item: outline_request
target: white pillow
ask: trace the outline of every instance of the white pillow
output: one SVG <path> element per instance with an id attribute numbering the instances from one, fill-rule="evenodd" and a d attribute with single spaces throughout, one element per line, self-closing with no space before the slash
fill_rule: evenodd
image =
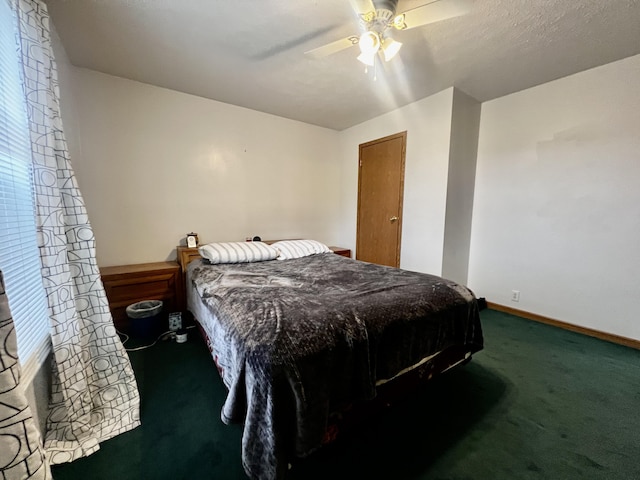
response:
<path id="1" fill-rule="evenodd" d="M 331 251 L 328 247 L 320 242 L 313 240 L 286 240 L 273 243 L 270 245 L 278 251 L 278 260 L 282 260 L 293 259 Z"/>
<path id="2" fill-rule="evenodd" d="M 275 259 L 278 254 L 278 250 L 263 242 L 222 242 L 220 243 L 212 243 L 201 246 L 198 250 L 201 256 L 213 264 L 230 263 L 243 263 L 264 261 Z"/>

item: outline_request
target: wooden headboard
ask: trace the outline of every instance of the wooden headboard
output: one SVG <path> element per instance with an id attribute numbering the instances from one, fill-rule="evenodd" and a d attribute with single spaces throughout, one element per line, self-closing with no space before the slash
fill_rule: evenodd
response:
<path id="1" fill-rule="evenodd" d="M 183 277 L 183 281 L 186 273 L 186 268 L 192 261 L 197 259 L 201 257 L 198 251 L 198 247 L 194 247 L 178 246 L 176 250 L 177 252 L 177 261 L 181 268 Z"/>
<path id="2" fill-rule="evenodd" d="M 198 247 L 177 246 L 176 250 L 177 252 L 177 261 L 180 265 L 183 277 L 183 284 L 186 279 L 186 270 L 188 265 L 194 260 L 201 258 L 201 257 L 198 251 Z M 271 244 L 282 240 L 263 240 L 264 243 Z M 282 239 L 285 240 L 297 240 L 295 239 Z"/>
<path id="3" fill-rule="evenodd" d="M 177 261 L 180 266 L 181 271 L 182 289 L 182 294 L 181 309 L 186 312 L 186 274 L 188 265 L 193 261 L 201 258 L 197 247 L 176 246 L 177 256 Z M 339 247 L 328 247 L 336 254 L 351 258 L 351 250 Z M 281 240 L 265 240 L 264 243 L 271 244 Z M 289 241 L 293 239 L 285 239 Z"/>
<path id="4" fill-rule="evenodd" d="M 201 257 L 198 251 L 198 247 L 177 246 L 176 250 L 177 254 L 177 263 L 179 264 L 181 271 L 181 284 L 180 289 L 182 298 L 180 308 L 183 312 L 187 312 L 186 298 L 186 274 L 189 263 Z"/>

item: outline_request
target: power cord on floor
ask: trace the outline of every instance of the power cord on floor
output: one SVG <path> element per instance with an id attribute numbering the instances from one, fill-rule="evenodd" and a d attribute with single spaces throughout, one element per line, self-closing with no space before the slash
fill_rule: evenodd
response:
<path id="1" fill-rule="evenodd" d="M 143 350 L 155 346 L 159 340 L 165 341 L 176 337 L 176 331 L 166 331 L 158 336 L 151 344 L 141 346 L 133 348 L 126 348 L 125 346 L 125 351 L 130 352 Z M 121 340 L 124 347 L 130 337 L 130 336 L 116 329 L 116 332 L 121 336 L 126 338 L 122 339 Z M 186 326 L 186 330 L 194 329 L 196 325 Z"/>
<path id="2" fill-rule="evenodd" d="M 167 331 L 161 334 L 150 344 L 132 348 L 126 348 L 125 345 L 130 338 L 127 334 L 116 330 L 118 334 L 126 338 L 122 342 L 123 346 L 125 346 L 125 350 L 128 352 L 138 351 L 146 349 L 156 345 L 159 340 L 166 340 L 170 338 L 172 334 L 175 334 L 175 332 Z"/>

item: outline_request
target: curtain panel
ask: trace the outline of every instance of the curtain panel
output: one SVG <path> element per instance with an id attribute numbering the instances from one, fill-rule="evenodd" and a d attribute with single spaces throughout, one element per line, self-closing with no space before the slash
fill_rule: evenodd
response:
<path id="1" fill-rule="evenodd" d="M 23 391 L 19 385 L 20 381 L 20 367 L 17 354 L 17 344 L 14 325 L 5 291 L 3 275 L 0 270 L 0 446 L 0 478 L 11 480 L 51 480 L 51 472 L 42 448 L 42 443 L 40 434 Z"/>
<path id="2" fill-rule="evenodd" d="M 51 399 L 44 446 L 51 464 L 68 462 L 97 451 L 100 442 L 139 426 L 139 394 L 130 361 L 115 330 L 96 260 L 94 235 L 88 219 L 87 212 L 72 169 L 61 120 L 57 73 L 52 50 L 47 7 L 41 0 L 9 0 L 16 11 L 26 101 L 33 155 L 36 215 L 43 280 L 48 300 L 53 354 Z"/>

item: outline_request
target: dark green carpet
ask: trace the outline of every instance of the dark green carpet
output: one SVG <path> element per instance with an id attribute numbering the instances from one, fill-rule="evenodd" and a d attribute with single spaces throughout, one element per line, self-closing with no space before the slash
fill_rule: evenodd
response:
<path id="1" fill-rule="evenodd" d="M 363 478 L 456 480 L 489 479 L 640 479 L 640 352 L 487 309 L 482 314 L 486 349 L 476 354 L 470 364 L 451 371 L 427 385 L 408 400 L 388 409 L 375 424 L 370 424 L 306 459 L 295 463 L 290 473 L 291 479 Z M 163 343 L 144 351 L 130 353 L 142 397 L 142 427 L 103 443 L 101 450 L 90 457 L 52 469 L 56 480 L 93 479 L 245 479 L 240 460 L 241 427 L 223 425 L 218 417 L 226 393 L 206 348 L 192 330 L 188 344 Z"/>

